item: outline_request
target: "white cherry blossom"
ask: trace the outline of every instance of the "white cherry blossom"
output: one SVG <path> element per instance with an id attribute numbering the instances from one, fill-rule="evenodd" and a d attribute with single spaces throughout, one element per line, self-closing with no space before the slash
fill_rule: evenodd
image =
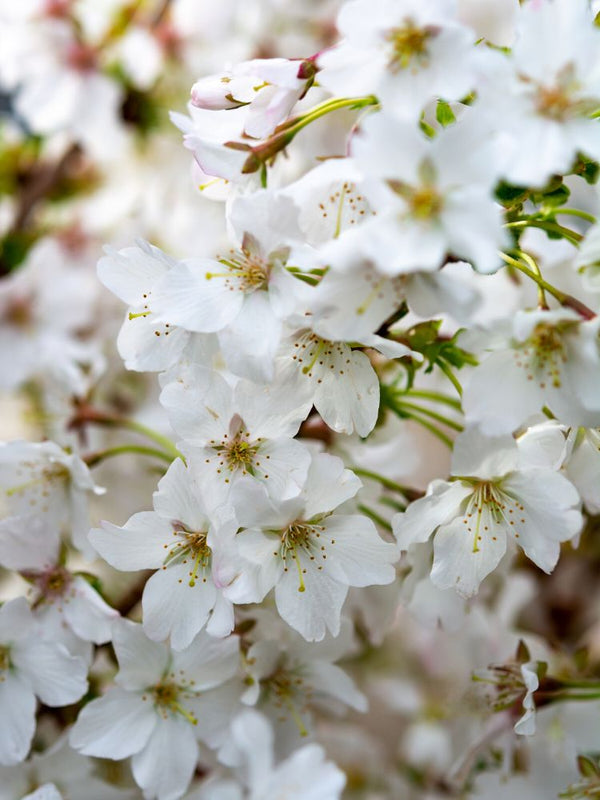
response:
<path id="1" fill-rule="evenodd" d="M 108 249 L 106 255 L 98 262 L 98 275 L 103 284 L 129 307 L 117 340 L 119 352 L 128 369 L 140 371 L 159 371 L 167 369 L 182 355 L 190 340 L 190 333 L 166 321 L 159 321 L 154 308 L 154 288 L 164 275 L 174 268 L 176 263 L 156 247 L 140 241 L 137 247 L 131 247 L 116 251 Z"/>
<path id="2" fill-rule="evenodd" d="M 173 650 L 181 650 L 189 646 L 198 632 L 205 627 L 209 634 L 221 637 L 230 633 L 234 625 L 232 604 L 223 596 L 223 590 L 236 578 L 236 561 L 234 539 L 238 526 L 232 512 L 221 506 L 216 513 L 208 507 L 196 475 L 177 458 L 159 483 L 158 490 L 154 495 L 154 512 L 137 512 L 122 528 L 107 522 L 89 533 L 90 542 L 108 563 L 120 570 L 156 569 L 154 575 L 146 582 L 142 598 L 144 630 L 151 639 L 161 641 L 169 637 Z"/>
<path id="3" fill-rule="evenodd" d="M 70 655 L 62 645 L 43 639 L 40 635 L 40 630 L 24 598 L 17 598 L 0 606 L 0 712 L 2 719 L 0 730 L 0 765 L 16 765 L 27 756 L 35 730 L 36 696 L 48 706 L 62 706 L 77 701 L 87 690 L 87 670 L 84 661 Z"/>
<path id="4" fill-rule="evenodd" d="M 174 380 L 165 386 L 161 395 L 161 402 L 167 409 L 172 426 L 184 439 L 185 449 L 209 496 L 225 500 L 236 482 L 247 476 L 265 486 L 271 497 L 285 499 L 298 494 L 306 476 L 310 457 L 305 447 L 293 438 L 311 406 L 304 401 L 301 405 L 288 386 L 257 386 L 247 381 L 240 381 L 233 387 L 217 372 L 192 365 L 184 381 Z"/>
<path id="5" fill-rule="evenodd" d="M 238 637 L 217 640 L 200 633 L 188 648 L 172 653 L 167 646 L 149 640 L 143 633 L 140 625 L 124 620 L 115 627 L 113 642 L 120 668 L 115 680 L 116 686 L 84 707 L 71 731 L 69 739 L 72 746 L 83 754 L 118 760 L 132 756 L 132 774 L 148 800 L 176 800 L 184 794 L 190 782 L 198 761 L 198 739 L 216 748 L 222 743 L 235 702 L 235 688 L 224 685 L 235 673 L 238 666 Z"/>
<path id="6" fill-rule="evenodd" d="M 594 24 L 587 0 L 545 0 L 522 4 L 519 14 L 516 39 L 511 56 L 490 66 L 490 77 L 482 96 L 482 107 L 487 109 L 504 136 L 506 147 L 504 173 L 508 180 L 518 185 L 543 186 L 554 174 L 568 172 L 578 152 L 596 159 L 600 157 L 597 122 L 589 117 L 600 105 L 600 33 Z"/>
<path id="7" fill-rule="evenodd" d="M 42 517 L 33 515 L 10 517 L 0 521 L 0 565 L 19 572 L 30 584 L 29 597 L 35 618 L 42 627 L 48 637 L 65 645 L 71 654 L 84 658 L 88 663 L 91 659 L 91 644 L 83 647 L 81 642 L 103 644 L 111 639 L 111 623 L 120 615 L 106 603 L 85 577 L 67 568 L 61 557 L 61 542 L 56 530 Z"/>
<path id="8" fill-rule="evenodd" d="M 37 514 L 48 520 L 48 528 L 55 531 L 65 528 L 77 548 L 88 555 L 91 551 L 86 537 L 89 529 L 89 511 L 88 507 L 90 496 L 104 494 L 104 489 L 96 485 L 87 466 L 77 455 L 67 452 L 54 442 L 33 443 L 21 441 L 14 441 L 0 444 L 0 497 L 11 515 L 18 516 Z"/>
<path id="9" fill-rule="evenodd" d="M 441 589 L 454 588 L 462 595 L 468 597 L 476 593 L 482 580 L 495 569 L 506 551 L 509 539 L 517 544 L 536 565 L 548 573 L 553 570 L 558 560 L 561 542 L 574 538 L 581 529 L 582 518 L 578 508 L 580 500 L 575 487 L 560 473 L 546 467 L 532 466 L 510 436 L 487 439 L 472 429 L 461 435 L 455 443 L 451 481 L 436 480 L 429 487 L 426 496 L 412 503 L 404 513 L 397 514 L 392 522 L 401 549 L 407 549 L 413 543 L 427 541 L 433 533 L 434 560 L 431 575 L 432 582 Z"/>
<path id="10" fill-rule="evenodd" d="M 166 320 L 184 329 L 201 333 L 216 332 L 221 350 L 229 369 L 237 375 L 258 381 L 266 381 L 272 378 L 274 356 L 280 339 L 283 320 L 294 311 L 308 287 L 288 270 L 302 268 L 287 242 L 296 234 L 297 211 L 291 199 L 266 190 L 233 200 L 229 215 L 229 223 L 233 240 L 237 245 L 228 253 L 214 259 L 191 259 L 181 263 L 167 273 L 157 287 L 153 307 L 158 313 L 158 321 Z"/>
<path id="11" fill-rule="evenodd" d="M 326 761 L 323 749 L 315 744 L 305 745 L 284 761 L 276 765 L 273 757 L 274 734 L 266 719 L 255 711 L 246 710 L 235 718 L 232 724 L 230 741 L 220 754 L 223 759 L 238 766 L 244 777 L 242 785 L 229 782 L 220 784 L 229 791 L 222 799 L 237 800 L 303 800 L 339 800 L 346 781 L 344 774 L 331 761 Z M 200 792 L 198 800 L 209 800 L 215 796 L 218 782 L 214 787 L 210 785 Z"/>
<path id="12" fill-rule="evenodd" d="M 490 354 L 483 357 L 466 382 L 463 408 L 470 423 L 479 425 L 483 431 L 492 435 L 512 431 L 534 414 L 547 406 L 563 423 L 591 426 L 600 421 L 600 341 L 598 335 L 598 320 L 583 321 L 575 312 L 568 309 L 554 310 L 517 311 L 511 321 L 503 321 L 489 337 Z M 501 382 L 495 379 L 502 374 Z"/>
<path id="13" fill-rule="evenodd" d="M 476 83 L 474 33 L 459 22 L 456 16 L 454 3 L 449 0 L 433 0 L 425 4 L 418 0 L 352 0 L 343 5 L 337 20 L 338 29 L 344 38 L 341 43 L 318 56 L 319 83 L 335 93 L 344 96 L 376 94 L 385 109 L 399 116 L 416 121 L 427 102 L 434 97 L 442 97 L 448 100 L 459 100 L 473 89 Z"/>
<path id="14" fill-rule="evenodd" d="M 248 562 L 244 573 L 228 592 L 229 597 L 240 602 L 259 601 L 274 587 L 277 611 L 285 621 L 309 641 L 321 641 L 329 630 L 334 637 L 339 634 L 341 609 L 350 586 L 367 586 L 391 583 L 395 576 L 394 564 L 398 555 L 395 544 L 383 541 L 371 520 L 361 515 L 333 513 L 337 507 L 354 496 L 362 484 L 351 471 L 344 469 L 342 460 L 327 454 L 318 454 L 313 458 L 302 494 L 297 498 L 274 504 L 260 487 L 246 483 L 239 483 L 234 501 L 243 530 L 238 535 L 240 555 Z"/>
<path id="15" fill-rule="evenodd" d="M 493 157 L 494 146 L 486 128 L 471 110 L 465 117 L 430 140 L 413 126 L 397 121 L 385 112 L 373 113 L 362 124 L 359 132 L 352 141 L 352 153 L 365 178 L 361 189 L 376 215 L 348 230 L 323 250 L 323 255 L 337 268 L 346 270 L 366 259 L 374 264 L 379 272 L 389 275 L 439 269 L 449 254 L 468 261 L 480 272 L 490 273 L 502 266 L 497 251 L 507 240 L 501 225 L 501 210 L 491 196 L 497 173 L 497 159 Z"/>

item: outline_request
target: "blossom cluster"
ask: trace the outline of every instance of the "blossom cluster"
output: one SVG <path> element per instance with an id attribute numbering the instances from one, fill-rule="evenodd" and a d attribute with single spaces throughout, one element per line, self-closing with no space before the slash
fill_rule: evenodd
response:
<path id="1" fill-rule="evenodd" d="M 600 469 L 600 3 L 580 0 L 389 0 L 227 2 L 203 10 L 191 0 L 95 3 L 90 0 L 0 0 L 0 384 L 2 408 L 0 470 L 0 800 L 443 800 L 595 796 L 600 787 L 598 591 Z"/>

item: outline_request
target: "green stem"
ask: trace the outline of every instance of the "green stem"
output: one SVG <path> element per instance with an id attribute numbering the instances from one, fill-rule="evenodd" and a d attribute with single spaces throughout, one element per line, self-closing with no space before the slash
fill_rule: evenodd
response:
<path id="1" fill-rule="evenodd" d="M 586 320 L 590 320 L 596 318 L 596 313 L 576 298 L 561 291 L 546 281 L 519 261 L 505 253 L 500 252 L 500 256 L 506 263 L 522 272 L 542 287 L 558 301 L 563 306 L 572 308 Z"/>
<path id="2" fill-rule="evenodd" d="M 558 235 L 566 239 L 576 246 L 585 237 L 575 231 L 552 222 L 527 218 L 529 219 L 518 220 L 504 224 L 506 228 L 514 228 L 535 227 Z"/>
<path id="3" fill-rule="evenodd" d="M 242 174 L 249 174 L 256 171 L 272 159 L 290 143 L 300 131 L 316 120 L 332 112 L 345 108 L 359 109 L 364 107 L 378 105 L 378 100 L 374 95 L 350 98 L 334 98 L 323 102 L 314 107 L 304 114 L 291 118 L 280 124 L 269 138 L 255 146 L 249 146 L 244 143 L 234 142 L 224 143 L 236 150 L 243 150 L 248 153 L 248 157 L 242 169 Z"/>
<path id="4" fill-rule="evenodd" d="M 518 250 L 517 252 L 519 256 L 539 278 L 541 281 L 543 278 L 540 267 L 532 256 L 524 251 Z M 538 307 L 543 310 L 549 310 L 544 287 L 538 283 Z"/>
<path id="5" fill-rule="evenodd" d="M 460 383 L 448 365 L 444 362 L 440 360 L 437 363 L 439 367 L 446 376 L 450 381 L 458 393 L 459 397 L 462 397 L 462 387 Z"/>
<path id="6" fill-rule="evenodd" d="M 408 417 L 408 418 L 413 420 L 428 430 L 441 441 L 451 450 L 453 449 L 453 443 L 452 439 L 441 431 L 434 425 L 429 420 L 421 418 L 412 411 Z M 407 419 L 406 415 L 401 413 L 397 408 L 391 406 L 391 410 L 402 419 Z"/>
<path id="7" fill-rule="evenodd" d="M 396 511 L 400 511 L 402 512 L 406 510 L 406 505 L 399 502 L 388 496 L 383 496 L 378 499 L 378 503 L 388 506 Z"/>
<path id="8" fill-rule="evenodd" d="M 443 393 L 433 391 L 412 389 L 405 393 L 406 396 L 425 399 L 445 404 L 459 411 L 462 411 L 461 402 Z"/>
<path id="9" fill-rule="evenodd" d="M 161 459 L 171 464 L 174 458 L 169 454 L 157 449 L 135 445 L 122 445 L 94 453 L 87 456 L 84 459 L 88 467 L 92 467 L 96 466 L 108 458 L 114 457 L 122 454 L 133 453 Z"/>
<path id="10" fill-rule="evenodd" d="M 397 483 L 375 472 L 356 467 L 352 467 L 353 472 L 358 475 L 378 482 L 386 488 L 399 493 L 403 495 L 410 494 L 413 490 Z"/>
<path id="11" fill-rule="evenodd" d="M 400 408 L 408 408 L 412 411 L 416 411 L 425 415 L 449 427 L 458 432 L 462 432 L 464 428 L 461 424 L 450 419 L 432 410 L 400 399 Z"/>
<path id="12" fill-rule="evenodd" d="M 560 694 L 560 693 L 555 694 L 551 694 L 550 696 L 554 702 L 588 701 L 600 699 L 600 691 L 597 692 L 586 694 L 575 695 L 567 693 Z"/>
<path id="13" fill-rule="evenodd" d="M 589 222 L 595 224 L 597 221 L 596 217 L 586 212 L 582 211 L 578 209 L 564 208 L 559 208 L 555 210 L 555 215 L 567 215 L 577 217 Z"/>
<path id="14" fill-rule="evenodd" d="M 390 523 L 376 512 L 372 509 L 362 504 L 358 504 L 358 510 L 374 521 L 374 522 L 390 532 L 392 531 L 392 527 Z"/>
<path id="15" fill-rule="evenodd" d="M 579 681 L 565 680 L 559 679 L 561 686 L 572 688 L 596 689 L 600 689 L 600 681 Z"/>
<path id="16" fill-rule="evenodd" d="M 123 427 L 136 432 L 160 445 L 175 458 L 181 457 L 180 453 L 174 444 L 169 438 L 134 420 L 127 420 L 117 422 L 118 426 Z"/>
<path id="17" fill-rule="evenodd" d="M 294 135 L 308 125 L 327 114 L 340 109 L 346 108 L 359 109 L 368 106 L 378 105 L 378 99 L 373 95 L 363 97 L 345 98 L 335 98 L 326 100 L 310 109 L 307 113 L 286 121 L 276 129 L 275 136 L 281 132 L 292 133 Z"/>

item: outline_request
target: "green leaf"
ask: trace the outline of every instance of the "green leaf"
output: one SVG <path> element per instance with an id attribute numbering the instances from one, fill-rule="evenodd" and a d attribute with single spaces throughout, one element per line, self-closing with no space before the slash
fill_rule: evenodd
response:
<path id="1" fill-rule="evenodd" d="M 587 755 L 579 754 L 577 757 L 577 763 L 580 774 L 584 777 L 591 778 L 600 778 L 600 770 L 597 762 Z"/>
<path id="2" fill-rule="evenodd" d="M 595 161 L 586 157 L 582 154 L 578 154 L 578 159 L 573 169 L 573 173 L 582 177 L 588 184 L 592 185 L 597 182 L 600 174 L 600 165 Z"/>
<path id="3" fill-rule="evenodd" d="M 445 101 L 440 99 L 437 104 L 436 111 L 436 118 L 439 124 L 444 128 L 456 122 L 456 117 L 450 105 Z"/>
<path id="4" fill-rule="evenodd" d="M 500 182 L 496 188 L 495 195 L 497 200 L 503 205 L 508 208 L 512 208 L 515 206 L 521 205 L 529 196 L 529 190 L 525 187 L 515 186 L 505 182 Z"/>
<path id="5" fill-rule="evenodd" d="M 562 184 L 554 189 L 543 194 L 537 194 L 533 196 L 534 202 L 539 203 L 540 205 L 552 208 L 558 207 L 566 203 L 571 193 L 569 189 L 566 185 Z"/>
<path id="6" fill-rule="evenodd" d="M 434 128 L 425 121 L 424 118 L 420 118 L 419 125 L 421 129 L 425 134 L 429 138 L 433 138 L 436 136 L 436 132 Z"/>

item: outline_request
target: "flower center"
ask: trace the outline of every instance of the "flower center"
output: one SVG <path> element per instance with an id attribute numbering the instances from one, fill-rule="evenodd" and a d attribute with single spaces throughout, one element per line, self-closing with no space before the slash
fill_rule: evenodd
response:
<path id="1" fill-rule="evenodd" d="M 272 267 L 270 263 L 261 258 L 258 254 L 244 249 L 240 250 L 232 250 L 227 258 L 218 258 L 218 263 L 227 267 L 228 272 L 207 272 L 205 276 L 207 280 L 219 277 L 225 279 L 225 286 L 231 290 L 240 290 L 246 293 L 268 289 L 268 285 Z"/>
<path id="2" fill-rule="evenodd" d="M 473 493 L 467 500 L 463 521 L 467 533 L 473 536 L 472 553 L 480 552 L 480 544 L 485 536 L 489 536 L 492 541 L 496 541 L 499 527 L 508 528 L 517 540 L 520 536 L 515 526 L 520 524 L 524 525 L 527 521 L 521 515 L 525 507 L 516 499 L 504 492 L 499 484 L 492 481 L 486 481 L 470 480 L 473 486 Z"/>
<path id="3" fill-rule="evenodd" d="M 313 562 L 327 558 L 324 532 L 325 528 L 317 524 L 296 520 L 279 533 L 280 539 L 279 549 L 274 551 L 274 556 L 280 558 L 284 565 L 284 572 L 288 572 L 290 560 L 294 562 L 298 573 L 299 582 L 298 591 L 305 592 L 304 576 L 308 570 L 302 564 L 300 555 L 307 557 L 309 561 Z M 329 544 L 335 544 L 335 539 L 328 539 Z M 318 564 L 316 569 L 323 570 L 322 564 Z"/>
<path id="4" fill-rule="evenodd" d="M 435 169 L 433 164 L 426 159 L 419 167 L 419 174 L 422 182 L 417 186 L 413 186 L 401 181 L 393 180 L 388 181 L 389 187 L 407 203 L 407 215 L 418 221 L 425 222 L 437 218 L 443 210 L 444 204 L 444 198 L 435 185 Z"/>
<path id="5" fill-rule="evenodd" d="M 385 38 L 392 45 L 388 63 L 390 70 L 394 73 L 412 66 L 426 66 L 428 59 L 428 41 L 436 32 L 431 26 L 420 28 L 408 17 L 401 26 L 390 29 L 387 33 Z"/>
<path id="6" fill-rule="evenodd" d="M 193 725 L 197 725 L 198 720 L 194 714 L 182 706 L 180 702 L 181 696 L 186 694 L 185 689 L 171 681 L 163 680 L 151 688 L 150 693 L 155 705 L 165 720 L 169 714 L 179 714 Z M 141 698 L 146 699 L 146 694 Z"/>
<path id="7" fill-rule="evenodd" d="M 72 575 L 68 570 L 61 566 L 56 566 L 49 570 L 39 573 L 32 573 L 22 572 L 24 577 L 33 581 L 39 593 L 34 605 L 36 607 L 45 601 L 51 602 L 65 595 L 72 581 Z"/>
<path id="8" fill-rule="evenodd" d="M 279 665 L 271 675 L 264 679 L 264 683 L 267 696 L 271 695 L 276 708 L 287 711 L 298 728 L 301 735 L 306 736 L 308 732 L 302 718 L 302 714 L 307 713 L 311 694 L 310 687 L 307 686 L 298 669 L 286 669 L 284 665 Z"/>
<path id="9" fill-rule="evenodd" d="M 537 93 L 536 100 L 536 110 L 542 116 L 557 121 L 565 121 L 568 117 L 571 110 L 574 104 L 568 92 L 561 87 L 556 86 L 554 87 L 540 87 Z"/>
<path id="10" fill-rule="evenodd" d="M 515 353 L 516 365 L 526 369 L 528 380 L 537 380 L 541 389 L 545 389 L 548 381 L 557 389 L 562 385 L 561 376 L 562 365 L 566 363 L 568 359 L 562 334 L 564 329 L 541 322 L 537 324 L 527 342 Z"/>
<path id="11" fill-rule="evenodd" d="M 169 553 L 164 562 L 163 568 L 175 563 L 181 563 L 185 565 L 191 562 L 189 574 L 189 587 L 195 587 L 199 574 L 202 574 L 202 584 L 207 582 L 206 572 L 210 571 L 212 551 L 207 542 L 207 531 L 189 531 L 184 524 L 178 521 L 173 521 L 173 536 L 177 538 L 175 543 L 171 545 L 165 544 L 164 548 L 169 548 Z"/>

